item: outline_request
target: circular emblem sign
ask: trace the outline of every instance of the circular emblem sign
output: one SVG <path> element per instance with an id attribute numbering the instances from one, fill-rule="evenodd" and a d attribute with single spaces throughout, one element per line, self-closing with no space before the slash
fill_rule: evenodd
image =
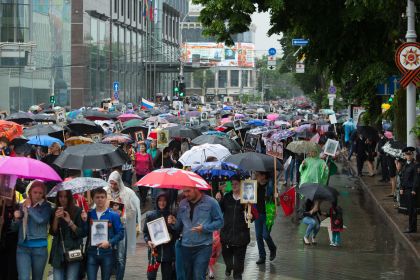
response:
<path id="1" fill-rule="evenodd" d="M 397 50 L 395 57 L 395 61 L 397 66 L 403 75 L 401 79 L 400 83 L 403 87 L 407 87 L 411 83 L 418 84 L 420 81 L 420 43 L 416 42 L 408 42 L 401 45 Z"/>

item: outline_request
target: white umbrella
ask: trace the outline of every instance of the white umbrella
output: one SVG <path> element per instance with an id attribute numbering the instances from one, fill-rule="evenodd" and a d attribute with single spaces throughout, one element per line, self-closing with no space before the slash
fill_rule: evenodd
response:
<path id="1" fill-rule="evenodd" d="M 83 193 L 87 191 L 90 191 L 99 188 L 104 188 L 110 185 L 105 181 L 101 179 L 97 178 L 85 177 L 77 177 L 77 178 L 57 184 L 47 195 L 47 197 L 55 197 L 59 191 L 67 190 L 71 190 L 72 194 Z"/>
<path id="2" fill-rule="evenodd" d="M 218 161 L 222 161 L 231 155 L 231 154 L 227 148 L 219 144 L 202 144 L 204 145 L 195 146 L 191 149 L 183 154 L 179 160 L 184 166 L 189 166 L 194 167 L 201 164 L 205 162 L 208 157 L 215 157 Z"/>

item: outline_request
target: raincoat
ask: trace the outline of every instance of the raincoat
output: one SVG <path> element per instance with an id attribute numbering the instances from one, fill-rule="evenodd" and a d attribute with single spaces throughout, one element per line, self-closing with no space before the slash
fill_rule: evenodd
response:
<path id="1" fill-rule="evenodd" d="M 109 177 L 108 182 L 111 180 L 117 182 L 119 188 L 119 192 L 114 192 L 111 187 L 106 187 L 108 202 L 113 201 L 119 202 L 124 204 L 125 209 L 121 218 L 122 223 L 124 224 L 127 235 L 127 253 L 135 256 L 136 244 L 136 227 L 137 221 L 141 219 L 140 201 L 137 196 L 133 190 L 125 186 L 122 180 L 120 173 L 117 171 L 113 171 Z"/>
<path id="2" fill-rule="evenodd" d="M 307 157 L 304 161 L 300 166 L 299 170 L 300 174 L 300 184 L 309 183 L 318 183 L 323 185 L 327 184 L 329 169 L 325 161 L 317 157 Z"/>

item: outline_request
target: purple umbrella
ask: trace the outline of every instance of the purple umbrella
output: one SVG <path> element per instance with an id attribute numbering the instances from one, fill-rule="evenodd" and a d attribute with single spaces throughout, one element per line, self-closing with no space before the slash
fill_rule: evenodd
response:
<path id="1" fill-rule="evenodd" d="M 62 180 L 55 170 L 48 165 L 40 161 L 33 159 L 25 157 L 10 157 L 6 156 L 4 157 L 0 157 L 0 174 L 12 175 L 16 175 L 18 178 L 35 179 L 46 181 L 57 181 L 61 182 Z"/>
<path id="2" fill-rule="evenodd" d="M 188 113 L 187 111 L 185 115 L 188 117 L 197 117 L 201 115 L 201 113 L 197 111 L 189 111 Z"/>

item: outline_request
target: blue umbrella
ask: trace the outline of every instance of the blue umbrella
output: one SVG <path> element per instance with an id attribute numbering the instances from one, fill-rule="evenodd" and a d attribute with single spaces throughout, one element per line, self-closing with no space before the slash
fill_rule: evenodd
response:
<path id="1" fill-rule="evenodd" d="M 256 120 L 251 120 L 247 122 L 248 125 L 259 126 L 264 126 L 265 124 L 265 122 L 264 121 L 255 119 Z"/>
<path id="2" fill-rule="evenodd" d="M 218 131 L 207 131 L 202 134 L 207 135 L 214 135 L 222 137 L 227 137 L 226 133 Z"/>
<path id="3" fill-rule="evenodd" d="M 222 162 L 208 162 L 204 163 L 197 167 L 193 169 L 193 173 L 194 172 L 199 175 L 207 181 L 216 182 L 229 181 L 234 177 L 238 177 L 241 181 L 249 177 L 250 177 L 249 173 L 241 169 L 237 165 L 230 163 L 226 162 Z"/>
<path id="4" fill-rule="evenodd" d="M 223 110 L 231 110 L 234 109 L 230 106 L 225 106 L 224 105 Z"/>
<path id="5" fill-rule="evenodd" d="M 56 142 L 60 144 L 62 146 L 64 146 L 64 143 L 59 139 L 46 135 L 42 135 L 40 136 L 35 136 L 29 137 L 29 142 L 27 142 L 28 144 L 41 146 L 45 146 L 49 147 L 52 144 Z"/>
<path id="6" fill-rule="evenodd" d="M 67 116 L 68 119 L 72 119 L 73 120 L 77 118 L 77 116 L 83 112 L 82 110 L 78 109 L 79 110 L 74 110 L 68 113 Z"/>

